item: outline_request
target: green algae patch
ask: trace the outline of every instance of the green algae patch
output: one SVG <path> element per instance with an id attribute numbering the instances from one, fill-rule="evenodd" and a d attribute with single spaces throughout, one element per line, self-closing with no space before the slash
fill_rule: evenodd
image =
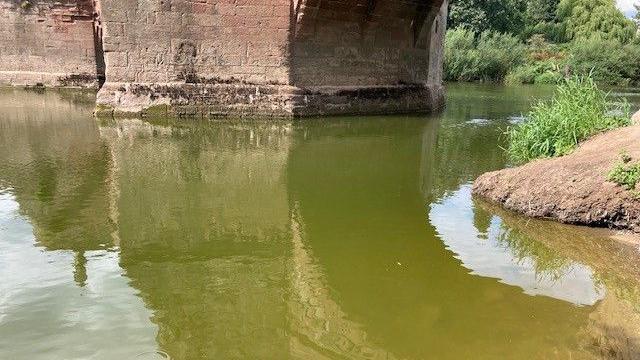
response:
<path id="1" fill-rule="evenodd" d="M 97 104 L 94 111 L 94 116 L 98 118 L 112 118 L 114 115 L 114 109 L 112 106 L 101 104 Z"/>
<path id="2" fill-rule="evenodd" d="M 159 104 L 161 105 L 156 105 L 146 108 L 141 112 L 141 116 L 145 118 L 151 118 L 166 117 L 169 113 L 169 106 L 165 104 Z"/>

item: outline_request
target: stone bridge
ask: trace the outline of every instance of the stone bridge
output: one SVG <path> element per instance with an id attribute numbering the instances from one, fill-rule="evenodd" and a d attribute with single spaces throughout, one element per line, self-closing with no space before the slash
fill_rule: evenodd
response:
<path id="1" fill-rule="evenodd" d="M 0 84 L 60 86 L 101 86 L 98 95 L 97 115 L 167 115 L 209 117 L 228 116 L 269 116 L 281 117 L 348 114 L 427 112 L 443 105 L 442 68 L 442 52 L 448 0 L 68 0 L 0 0 Z"/>

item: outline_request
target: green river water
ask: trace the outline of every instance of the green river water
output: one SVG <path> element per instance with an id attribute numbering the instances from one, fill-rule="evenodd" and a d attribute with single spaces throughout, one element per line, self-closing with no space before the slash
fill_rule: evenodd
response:
<path id="1" fill-rule="evenodd" d="M 551 89 L 451 84 L 448 91 L 448 108 L 439 115 L 313 119 L 289 122 L 95 120 L 92 116 L 93 95 L 73 92 L 0 90 L 0 359 L 594 359 L 605 358 L 638 359 L 640 355 L 640 257 L 635 246 L 610 240 L 603 232 L 521 218 L 472 198 L 470 182 L 483 172 L 509 166 L 501 149 L 501 130 L 520 121 L 535 99 L 548 97 Z M 634 93 L 621 93 L 633 102 L 638 100 Z"/>

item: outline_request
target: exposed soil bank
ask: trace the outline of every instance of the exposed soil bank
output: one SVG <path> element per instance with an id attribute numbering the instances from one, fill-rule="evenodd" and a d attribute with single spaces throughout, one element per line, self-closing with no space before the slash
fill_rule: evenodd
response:
<path id="1" fill-rule="evenodd" d="M 538 160 L 519 167 L 487 173 L 479 177 L 475 182 L 473 188 L 474 194 L 501 205 L 510 210 L 532 217 L 553 219 L 564 223 L 632 230 L 640 233 L 640 199 L 635 198 L 631 192 L 614 183 L 607 181 L 607 175 L 619 160 L 621 150 L 626 151 L 634 161 L 640 161 L 640 124 L 597 135 L 580 145 L 578 149 L 569 155 L 557 158 Z"/>

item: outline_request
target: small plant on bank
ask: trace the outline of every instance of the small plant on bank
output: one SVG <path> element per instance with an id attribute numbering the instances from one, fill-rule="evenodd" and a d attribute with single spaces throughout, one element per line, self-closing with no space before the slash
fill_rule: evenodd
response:
<path id="1" fill-rule="evenodd" d="M 562 81 L 558 86 L 553 98 L 548 102 L 541 102 L 535 105 L 527 117 L 527 121 L 507 130 L 508 145 L 507 152 L 511 160 L 516 163 L 524 163 L 535 159 L 562 156 L 567 154 L 574 150 L 578 143 L 597 133 L 631 124 L 628 104 L 611 105 L 607 101 L 607 94 L 600 90 L 591 77 L 575 77 Z"/>
<path id="2" fill-rule="evenodd" d="M 620 161 L 615 166 L 608 174 L 608 180 L 613 182 L 631 191 L 636 198 L 640 198 L 640 191 L 636 190 L 636 186 L 640 181 L 640 162 L 631 163 L 632 159 L 626 152 L 622 152 Z"/>

